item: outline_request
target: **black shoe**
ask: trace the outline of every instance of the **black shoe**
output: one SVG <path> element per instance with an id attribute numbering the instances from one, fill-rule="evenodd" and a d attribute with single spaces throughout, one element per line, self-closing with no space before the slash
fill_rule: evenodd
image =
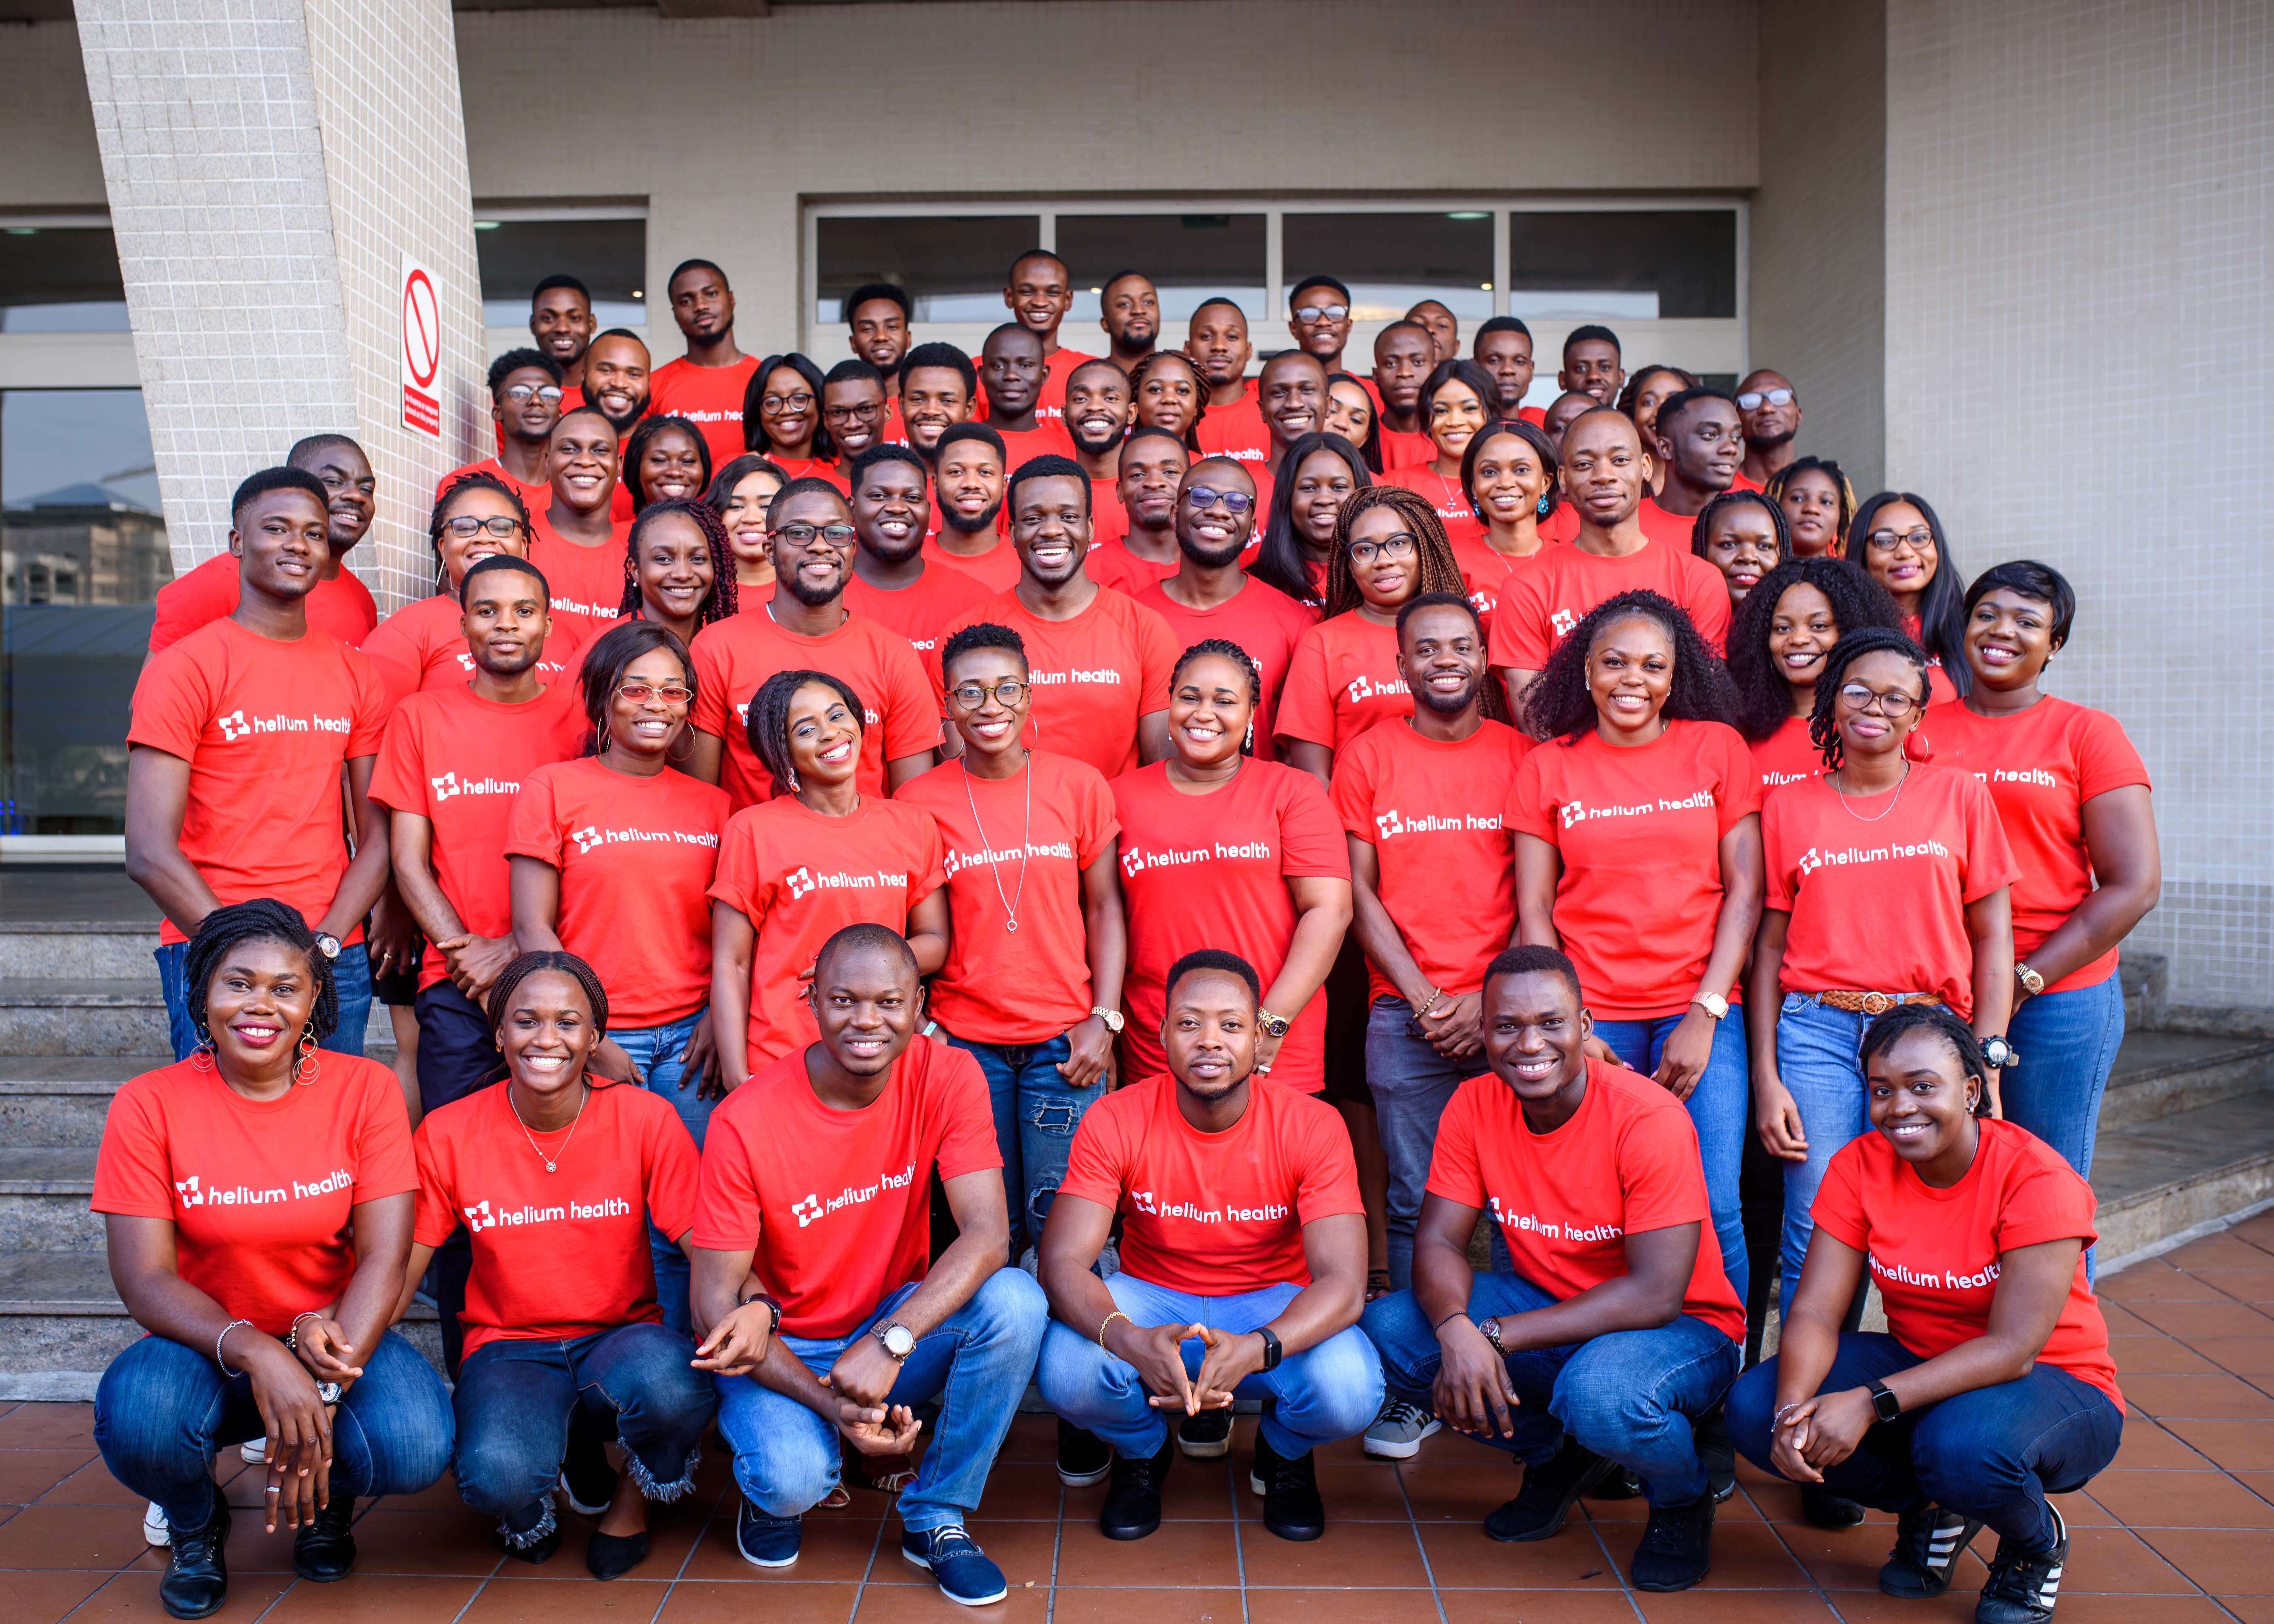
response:
<path id="1" fill-rule="evenodd" d="M 177 1619 L 200 1619 L 215 1613 L 225 1602 L 228 1583 L 223 1549 L 230 1530 L 230 1513 L 225 1499 L 216 1490 L 213 1517 L 200 1530 L 172 1527 L 167 1572 L 161 1584 L 160 1596 L 167 1613 Z"/>
<path id="2" fill-rule="evenodd" d="M 619 1486 L 619 1474 L 609 1463 L 601 1440 L 572 1425 L 558 1483 L 574 1510 L 587 1516 L 599 1516 L 606 1513 Z"/>
<path id="3" fill-rule="evenodd" d="M 330 1583 L 346 1577 L 356 1560 L 357 1547 L 352 1530 L 355 1501 L 345 1483 L 334 1481 L 328 1505 L 316 1510 L 313 1519 L 294 1533 L 293 1568 L 301 1577 L 315 1583 Z"/>
<path id="4" fill-rule="evenodd" d="M 493 1542 L 508 1557 L 532 1565 L 542 1565 L 556 1553 L 562 1541 L 561 1531 L 556 1521 L 537 1541 L 524 1546 L 514 1545 L 499 1531 L 493 1531 Z"/>
<path id="5" fill-rule="evenodd" d="M 2056 1541 L 2052 1546 L 2038 1552 L 2008 1555 L 2009 1541 L 2001 1539 L 1975 1612 L 1976 1624 L 2045 1624 L 2052 1619 L 2069 1546 L 2069 1534 L 2057 1509 L 2048 1504 Z"/>
<path id="6" fill-rule="evenodd" d="M 1838 1530 L 1857 1526 L 1865 1520 L 1865 1508 L 1857 1502 L 1833 1492 L 1820 1485 L 1802 1485 L 1800 1498 L 1803 1521 L 1818 1529 Z"/>
<path id="7" fill-rule="evenodd" d="M 1103 1480 L 1111 1471 L 1113 1455 L 1111 1447 L 1092 1433 L 1060 1417 L 1058 1424 L 1057 1471 L 1062 1484 L 1074 1487 L 1086 1487 Z"/>
<path id="8" fill-rule="evenodd" d="M 1602 1479 L 1600 1483 L 1587 1491 L 1587 1497 L 1606 1501 L 1630 1500 L 1642 1497 L 1643 1492 L 1638 1475 L 1630 1470 L 1615 1466 Z"/>
<path id="9" fill-rule="evenodd" d="M 1116 1450 L 1111 1470 L 1110 1486 L 1100 1516 L 1100 1530 L 1108 1539 L 1137 1540 L 1154 1533 L 1160 1524 L 1163 1491 L 1174 1455 L 1173 1441 L 1165 1438 L 1158 1452 L 1149 1458 L 1127 1456 Z"/>
<path id="10" fill-rule="evenodd" d="M 1637 1590 L 1667 1593 L 1690 1589 L 1705 1577 L 1710 1567 L 1710 1542 L 1716 1502 L 1710 1492 L 1685 1506 L 1651 1508 L 1646 1526 L 1630 1564 L 1630 1578 Z"/>
<path id="11" fill-rule="evenodd" d="M 1715 1504 L 1727 1503 L 1736 1491 L 1736 1452 L 1723 1410 L 1718 1406 L 1696 1422 L 1693 1428 L 1694 1444 L 1699 1461 L 1708 1476 L 1712 1499 Z"/>
<path id="12" fill-rule="evenodd" d="M 1201 1410 L 1183 1416 L 1177 1428 L 1177 1445 L 1187 1458 L 1204 1459 L 1220 1458 L 1229 1452 L 1233 1421 L 1232 1411 L 1228 1408 Z"/>
<path id="13" fill-rule="evenodd" d="M 1526 1466 L 1519 1494 L 1484 1518 L 1483 1530 L 1490 1538 L 1505 1542 L 1526 1542 L 1550 1538 L 1562 1529 L 1572 1506 L 1616 1469 L 1611 1462 L 1585 1448 L 1567 1435 L 1558 1454 L 1549 1462 Z"/>
<path id="14" fill-rule="evenodd" d="M 1249 1477 L 1250 1490 L 1264 1497 L 1264 1522 L 1268 1531 L 1283 1539 L 1298 1542 L 1317 1540 L 1324 1532 L 1325 1515 L 1316 1480 L 1313 1451 L 1306 1451 L 1296 1457 L 1280 1457 L 1259 1430 L 1254 1461 Z"/>
<path id="15" fill-rule="evenodd" d="M 644 1530 L 630 1537 L 610 1536 L 595 1530 L 590 1538 L 585 1558 L 588 1569 L 597 1579 L 608 1580 L 617 1578 L 636 1568 L 649 1554 L 649 1533 Z"/>
<path id="16" fill-rule="evenodd" d="M 1957 1557 L 1978 1532 L 1982 1523 L 1932 1504 L 1899 1515 L 1895 1544 L 1878 1578 L 1882 1592 L 1908 1600 L 1938 1598 L 1947 1590 L 1954 1574 Z"/>

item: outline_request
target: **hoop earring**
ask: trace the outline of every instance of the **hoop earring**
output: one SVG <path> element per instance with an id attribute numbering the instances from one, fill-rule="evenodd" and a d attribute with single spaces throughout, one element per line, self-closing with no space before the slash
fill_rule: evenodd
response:
<path id="1" fill-rule="evenodd" d="M 195 1025 L 199 1041 L 188 1060 L 192 1066 L 201 1073 L 211 1074 L 215 1069 L 214 1056 L 215 1045 L 207 1023 L 200 1021 Z"/>
<path id="2" fill-rule="evenodd" d="M 318 1046 L 312 1023 L 304 1027 L 303 1036 L 297 1047 L 299 1058 L 295 1064 L 292 1079 L 296 1086 L 305 1086 L 315 1083 L 320 1073 L 320 1065 L 317 1057 Z"/>

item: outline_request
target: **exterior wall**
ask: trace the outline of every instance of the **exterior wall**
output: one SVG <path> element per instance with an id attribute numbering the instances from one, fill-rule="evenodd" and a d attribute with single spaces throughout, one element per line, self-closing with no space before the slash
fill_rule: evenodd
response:
<path id="1" fill-rule="evenodd" d="M 1750 347 L 1752 365 L 1775 368 L 1795 381 L 1804 419 L 1796 443 L 1803 453 L 1835 457 L 1862 493 L 1881 484 L 1886 432 L 1886 19 L 1885 0 L 1762 0 L 1759 26 L 1760 188 L 1751 209 Z"/>
<path id="2" fill-rule="evenodd" d="M 2274 286 L 2267 277 L 2274 207 L 2274 11 L 2253 0 L 2173 0 L 2156 7 L 2081 0 L 1887 0 L 1887 476 L 1937 503 L 1964 567 L 2037 556 L 2071 575 L 2083 605 L 2072 641 L 2052 668 L 2059 693 L 2120 717 L 2156 777 L 2165 880 L 2163 903 L 2133 941 L 2172 956 L 2171 998 L 2191 1005 L 2274 1006 L 2274 764 L 2245 728 L 2274 694 L 2264 652 L 2274 642 L 2263 531 L 2274 493 L 2266 447 L 2274 357 Z"/>
<path id="3" fill-rule="evenodd" d="M 101 208 L 106 201 L 103 171 L 96 140 L 87 75 L 82 70 L 79 30 L 72 22 L 56 21 L 0 27 L 0 59 L 6 63 L 6 94 L 0 97 L 0 152 L 8 155 L 0 168 L 0 208 L 17 209 L 64 207 Z"/>

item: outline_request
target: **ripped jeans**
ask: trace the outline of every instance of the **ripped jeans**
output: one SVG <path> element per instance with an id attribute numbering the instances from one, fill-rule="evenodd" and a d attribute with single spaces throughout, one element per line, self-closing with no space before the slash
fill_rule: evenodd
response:
<path id="1" fill-rule="evenodd" d="M 1072 1140 L 1080 1121 L 1103 1090 L 1103 1079 L 1085 1088 L 1072 1087 L 1056 1068 L 1071 1054 L 1065 1034 L 1033 1044 L 996 1044 L 968 1040 L 940 1028 L 947 1041 L 974 1055 L 987 1079 L 1010 1207 L 1010 1257 L 1015 1266 L 1028 1246 L 1038 1243 L 1044 1219 L 1065 1177 Z"/>

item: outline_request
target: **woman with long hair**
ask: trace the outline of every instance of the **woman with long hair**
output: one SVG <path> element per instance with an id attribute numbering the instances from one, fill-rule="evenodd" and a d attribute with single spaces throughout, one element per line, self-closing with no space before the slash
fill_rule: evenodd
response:
<path id="1" fill-rule="evenodd" d="M 747 453 L 728 461 L 718 470 L 703 500 L 723 523 L 733 560 L 739 612 L 763 611 L 774 580 L 766 515 L 772 499 L 788 481 L 788 476 L 774 462 L 759 454 Z"/>
<path id="2" fill-rule="evenodd" d="M 1768 477 L 1763 492 L 1778 503 L 1785 516 L 1791 542 L 1790 553 L 1794 557 L 1846 556 L 1847 538 L 1858 506 L 1852 485 L 1836 461 L 1803 455 Z"/>
<path id="3" fill-rule="evenodd" d="M 750 376 L 742 405 L 746 448 L 774 462 L 789 478 L 814 476 L 836 480 L 837 449 L 822 417 L 823 374 L 816 364 L 801 353 L 790 352 L 766 357 Z"/>
<path id="4" fill-rule="evenodd" d="M 688 646 L 704 627 L 732 618 L 737 611 L 737 584 L 727 531 L 706 502 L 676 497 L 646 503 L 635 519 L 627 542 L 626 583 L 619 611 L 622 619 L 645 620 L 665 628 Z"/>
<path id="5" fill-rule="evenodd" d="M 1939 518 L 1922 496 L 1885 490 L 1862 503 L 1849 530 L 1846 556 L 1858 562 L 1887 590 L 1903 618 L 1903 631 L 1924 651 L 1933 704 L 1964 696 L 1972 680 L 1964 657 L 1963 577 L 1951 553 Z"/>
<path id="6" fill-rule="evenodd" d="M 1368 467 L 1351 441 L 1337 432 L 1315 432 L 1301 436 L 1291 443 L 1283 463 L 1283 477 L 1275 481 L 1261 530 L 1258 555 L 1247 572 L 1314 612 L 1322 605 L 1341 508 L 1352 493 L 1373 484 Z"/>
<path id="7" fill-rule="evenodd" d="M 1737 694 L 1734 724 L 1751 747 L 1764 793 L 1822 771 L 1822 747 L 1810 736 L 1818 682 L 1826 658 L 1843 635 L 1868 628 L 1900 630 L 1900 616 L 1884 590 L 1860 568 L 1842 559 L 1818 555 L 1788 560 L 1768 571 L 1737 607 L 1728 642 L 1727 671 Z"/>
<path id="8" fill-rule="evenodd" d="M 1382 472 L 1379 407 L 1364 381 L 1344 372 L 1329 374 L 1329 390 L 1322 426 L 1326 432 L 1341 435 L 1357 448 L 1367 469 L 1376 477 Z"/>

